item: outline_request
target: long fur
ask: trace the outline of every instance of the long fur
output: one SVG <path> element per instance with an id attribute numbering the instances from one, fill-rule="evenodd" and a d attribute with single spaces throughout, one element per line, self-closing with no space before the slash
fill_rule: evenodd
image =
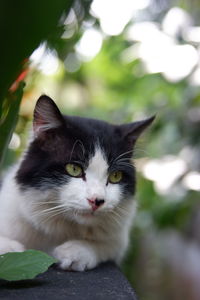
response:
<path id="1" fill-rule="evenodd" d="M 131 159 L 135 142 L 140 133 L 152 122 L 153 118 L 126 125 L 114 125 L 101 121 L 76 117 L 62 116 L 53 101 L 46 96 L 41 96 L 37 103 L 34 115 L 34 137 L 29 146 L 23 160 L 10 171 L 4 181 L 0 194 L 0 254 L 13 251 L 22 251 L 26 249 L 38 249 L 48 252 L 59 260 L 61 268 L 79 271 L 93 268 L 101 262 L 109 260 L 120 262 L 128 245 L 129 232 L 135 212 L 136 204 L 133 198 L 135 190 L 135 170 Z M 84 175 L 79 178 L 71 177 L 66 171 L 66 163 L 76 163 L 83 169 Z M 123 177 L 119 183 L 112 183 L 108 181 L 109 174 L 114 171 L 122 171 Z M 89 199 L 103 199 L 104 203 L 93 211 Z"/>

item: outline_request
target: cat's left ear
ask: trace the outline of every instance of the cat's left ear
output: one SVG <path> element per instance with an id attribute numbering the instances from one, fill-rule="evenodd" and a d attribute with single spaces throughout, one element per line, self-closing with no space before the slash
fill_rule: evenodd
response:
<path id="1" fill-rule="evenodd" d="M 64 121 L 62 115 L 53 100 L 49 97 L 45 95 L 42 95 L 37 101 L 34 111 L 33 126 L 34 135 L 37 136 L 47 131 L 48 130 L 57 128 L 62 126 Z"/>
<path id="2" fill-rule="evenodd" d="M 149 118 L 144 120 L 131 123 L 127 124 L 125 124 L 121 125 L 122 134 L 124 138 L 128 140 L 128 142 L 132 145 L 134 145 L 136 141 L 141 134 L 147 127 L 151 125 L 151 124 L 155 118 L 155 116 L 153 116 Z"/>

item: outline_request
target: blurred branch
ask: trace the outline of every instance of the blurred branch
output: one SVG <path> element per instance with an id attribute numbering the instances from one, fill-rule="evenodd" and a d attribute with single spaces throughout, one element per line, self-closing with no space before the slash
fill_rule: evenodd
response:
<path id="1" fill-rule="evenodd" d="M 21 82 L 18 87 L 16 91 L 14 93 L 10 93 L 7 97 L 5 101 L 9 103 L 9 106 L 7 114 L 4 120 L 1 120 L 0 127 L 1 138 L 0 141 L 0 170 L 2 165 L 4 156 L 8 145 L 12 135 L 12 133 L 16 125 L 17 120 L 18 116 L 19 108 L 23 92 L 24 83 L 22 82 Z"/>

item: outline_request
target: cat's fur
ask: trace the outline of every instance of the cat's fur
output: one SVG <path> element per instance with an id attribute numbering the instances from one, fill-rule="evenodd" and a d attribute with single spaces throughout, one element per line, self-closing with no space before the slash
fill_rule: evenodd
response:
<path id="1" fill-rule="evenodd" d="M 120 261 L 127 247 L 129 230 L 135 210 L 135 203 L 133 196 L 135 189 L 135 170 L 131 160 L 134 145 L 141 132 L 153 121 L 153 117 L 143 121 L 121 125 L 114 125 L 98 120 L 62 115 L 53 101 L 48 96 L 41 96 L 38 101 L 34 113 L 33 130 L 34 134 L 27 151 L 18 165 L 13 168 L 5 179 L 0 194 L 0 254 L 12 251 L 22 251 L 30 248 L 43 250 L 56 257 L 60 263 L 61 268 L 79 271 L 93 268 L 101 262 L 109 260 Z M 70 177 L 65 170 L 68 162 L 76 162 L 84 169 L 84 176 L 80 178 Z M 124 173 L 121 182 L 115 184 L 108 182 L 108 174 L 115 170 L 120 170 Z M 101 199 L 105 201 L 97 210 L 93 211 L 88 199 Z"/>

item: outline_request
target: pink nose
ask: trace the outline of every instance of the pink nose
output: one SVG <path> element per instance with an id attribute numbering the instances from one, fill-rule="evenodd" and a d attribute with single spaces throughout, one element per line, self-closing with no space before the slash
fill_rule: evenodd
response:
<path id="1" fill-rule="evenodd" d="M 104 204 L 105 200 L 104 199 L 92 198 L 91 199 L 87 199 L 92 208 L 93 212 L 94 211 L 100 207 L 100 206 Z"/>

